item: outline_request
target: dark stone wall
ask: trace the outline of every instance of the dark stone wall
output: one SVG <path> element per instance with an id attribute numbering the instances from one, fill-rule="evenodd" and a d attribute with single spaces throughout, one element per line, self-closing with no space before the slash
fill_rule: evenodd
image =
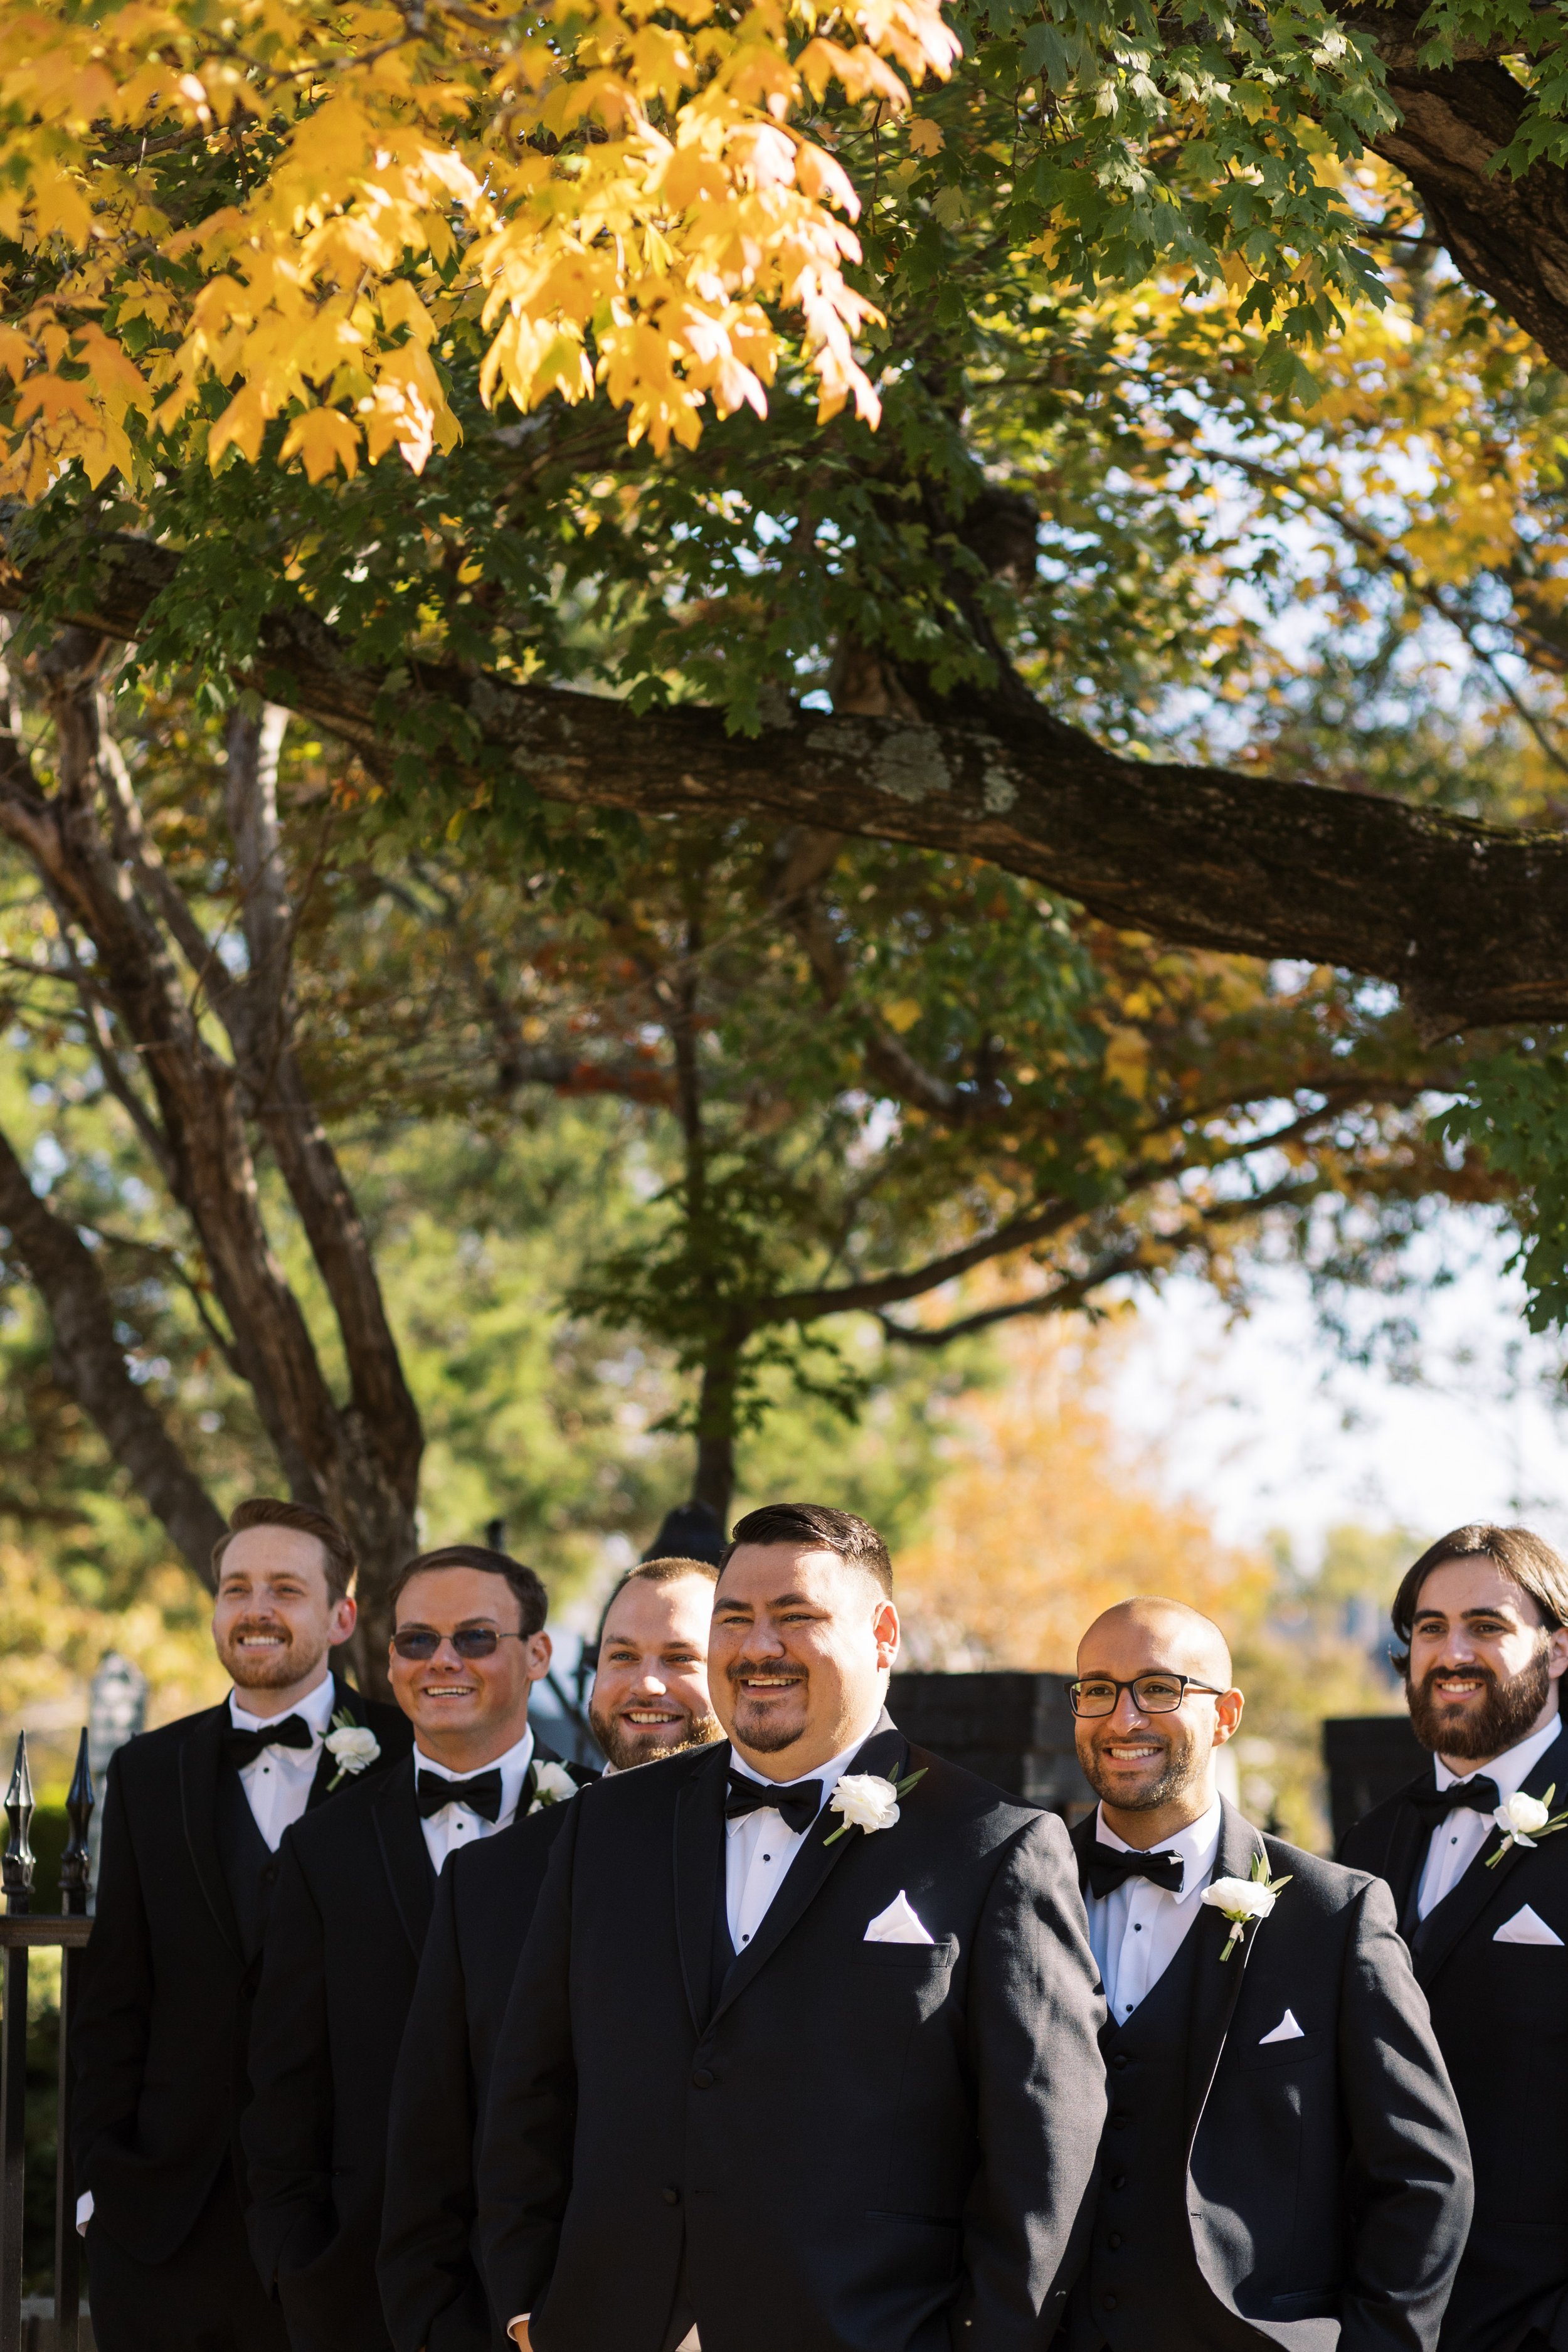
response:
<path id="1" fill-rule="evenodd" d="M 894 1675 L 889 1694 L 889 1707 L 900 1728 L 914 1741 L 1014 1794 L 1075 1822 L 1091 1808 L 1092 1798 L 1073 1754 L 1073 1720 L 1062 1675 L 1016 1671 L 989 1671 L 954 1674 L 910 1672 Z"/>

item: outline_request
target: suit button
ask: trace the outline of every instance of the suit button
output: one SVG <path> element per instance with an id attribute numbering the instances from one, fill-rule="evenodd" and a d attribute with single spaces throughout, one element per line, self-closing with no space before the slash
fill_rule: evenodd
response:
<path id="1" fill-rule="evenodd" d="M 693 2071 L 691 2078 L 693 2085 L 700 2089 L 705 2089 L 711 2086 L 714 2081 L 713 2074 L 708 2068 L 700 2067 Z"/>
<path id="2" fill-rule="evenodd" d="M 1119 2190 L 1126 2187 L 1127 2176 L 1124 2172 L 1113 2176 L 1110 2184 L 1112 2189 Z"/>
<path id="3" fill-rule="evenodd" d="M 666 2186 L 662 2191 L 663 2200 L 668 2205 L 676 2206 L 680 2202 L 680 2191 L 676 2186 Z"/>
<path id="4" fill-rule="evenodd" d="M 1112 2232 L 1109 2237 L 1107 2242 L 1109 2247 L 1112 2250 L 1119 2250 L 1122 2243 L 1121 2233 Z"/>
<path id="5" fill-rule="evenodd" d="M 1126 2113 L 1119 2111 L 1112 2113 L 1110 2118 L 1110 2128 L 1117 2129 L 1124 2128 L 1130 2120 L 1130 2116 Z"/>
<path id="6" fill-rule="evenodd" d="M 1111 2062 L 1114 2068 L 1118 2071 L 1124 2070 L 1129 2062 L 1125 2053 L 1115 2054 Z"/>
<path id="7" fill-rule="evenodd" d="M 1117 2296 L 1113 2294 L 1106 2294 L 1101 2298 L 1101 2307 L 1106 2310 L 1114 2310 L 1117 2305 Z"/>

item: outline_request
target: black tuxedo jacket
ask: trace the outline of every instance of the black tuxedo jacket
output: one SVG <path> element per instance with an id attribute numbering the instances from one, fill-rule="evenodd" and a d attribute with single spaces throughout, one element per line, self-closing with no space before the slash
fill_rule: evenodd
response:
<path id="1" fill-rule="evenodd" d="M 73 2140 L 77 2182 L 94 2196 L 93 2226 L 144 2262 L 163 2262 L 176 2252 L 194 2225 L 226 2156 L 237 2159 L 237 2126 L 244 2101 L 249 2019 L 260 1958 L 237 1919 L 217 1833 L 221 1775 L 233 1772 L 224 1755 L 227 1702 L 135 1738 L 115 1755 L 108 1773 L 96 1912 L 70 2037 L 74 2074 Z M 399 1710 L 370 1703 L 334 1675 L 333 1710 L 374 1731 L 383 1749 L 371 1780 L 410 1746 L 409 1727 Z M 309 1800 L 312 1811 L 324 1805 L 338 1765 L 324 1749 Z M 346 1778 L 331 1799 L 332 1811 L 354 1783 Z"/>
<path id="2" fill-rule="evenodd" d="M 1447 1896 L 1417 1925 L 1415 1903 L 1431 1828 L 1400 1792 L 1353 1826 L 1342 1843 L 1342 1859 L 1387 1881 L 1409 1940 L 1415 1976 L 1425 1991 L 1468 2134 L 1476 2175 L 1476 2212 L 1442 2336 L 1443 2352 L 1510 2352 L 1533 2325 L 1559 2352 L 1568 2352 L 1568 1832 L 1554 1833 L 1530 1851 L 1515 1844 L 1493 1868 L 1486 1862 L 1502 1844 L 1496 1831 Z M 1554 1784 L 1553 1810 L 1568 1805 L 1568 1738 L 1560 1732 L 1523 1785 L 1525 1793 L 1542 1798 Z M 1552 1943 L 1497 1942 L 1497 1935 L 1528 1907 L 1557 1940 Z M 1430 1770 L 1409 1785 L 1432 1786 Z"/>
<path id="3" fill-rule="evenodd" d="M 1260 1832 L 1226 1803 L 1215 1876 L 1250 1877 L 1255 1854 L 1266 1856 L 1270 1877 L 1290 1876 L 1269 1919 L 1247 1927 L 1243 1942 L 1222 1962 L 1231 1924 L 1207 1905 L 1188 1935 L 1200 1940 L 1187 2050 L 1184 2144 L 1170 2147 L 1169 2162 L 1185 2166 L 1193 2257 L 1207 2299 L 1205 2340 L 1222 2352 L 1275 2345 L 1308 2352 L 1426 2352 L 1435 2346 L 1470 2220 L 1472 2183 L 1460 2114 L 1385 1889 L 1376 1879 L 1316 1858 Z M 1302 2030 L 1299 2038 L 1267 2042 L 1289 2012 Z M 1079 1853 L 1094 1840 L 1093 1814 L 1073 1832 Z"/>
<path id="4" fill-rule="evenodd" d="M 374 2277 L 384 2180 L 390 2091 L 437 1885 L 415 1801 L 415 1762 L 408 1756 L 393 1769 L 286 1835 L 251 2033 L 251 2100 L 242 2129 L 249 2178 L 251 2246 L 263 2281 L 279 2297 L 295 2352 L 386 2352 L 390 2343 Z M 560 1760 L 538 1742 L 536 1760 Z"/>
<path id="5" fill-rule="evenodd" d="M 397 2352 L 496 2352 L 506 2344 L 503 2324 L 490 2312 L 479 2268 L 475 2182 L 478 2136 L 496 2043 L 552 1845 L 566 1823 L 569 1808 L 557 1804 L 458 1853 L 441 1874 L 392 2090 L 379 2276 L 383 2309 Z"/>
<path id="6" fill-rule="evenodd" d="M 537 2352 L 658 2352 L 681 2281 L 709 2352 L 1037 2352 L 1060 2304 L 1055 2283 L 1085 2209 L 1105 2105 L 1097 2033 L 1103 2014 L 1070 1851 L 1061 1824 L 908 1743 L 885 1719 L 852 1768 L 896 1778 L 924 1769 L 891 1830 L 828 1839 L 840 1817 L 824 1812 L 807 1834 L 751 1945 L 721 1967 L 727 1743 L 606 1780 L 574 1806 L 553 1852 L 495 2056 L 479 2165 L 480 2232 L 490 2302 L 503 2322 L 529 2311 Z M 865 1941 L 866 1928 L 903 1891 L 933 1937 L 929 1946 Z"/>

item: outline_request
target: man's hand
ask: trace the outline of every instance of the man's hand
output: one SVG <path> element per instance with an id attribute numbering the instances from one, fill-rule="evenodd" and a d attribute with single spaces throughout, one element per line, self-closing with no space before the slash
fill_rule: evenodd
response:
<path id="1" fill-rule="evenodd" d="M 531 2352 L 531 2342 L 528 2319 L 524 2316 L 515 2319 L 510 2325 L 508 2331 L 514 2343 L 521 2347 L 521 2352 Z"/>

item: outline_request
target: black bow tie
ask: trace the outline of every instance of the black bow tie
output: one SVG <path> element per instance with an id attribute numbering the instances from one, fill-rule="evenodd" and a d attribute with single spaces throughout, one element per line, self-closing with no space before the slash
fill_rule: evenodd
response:
<path id="1" fill-rule="evenodd" d="M 1502 1801 L 1496 1782 L 1483 1774 L 1439 1790 L 1433 1781 L 1406 1790 L 1406 1799 L 1430 1828 L 1435 1826 L 1452 1810 L 1468 1809 L 1489 1815 L 1497 1810 Z"/>
<path id="2" fill-rule="evenodd" d="M 1096 1841 L 1085 1856 L 1080 1875 L 1086 1878 L 1094 1896 L 1102 1900 L 1130 1877 L 1142 1876 L 1168 1892 L 1179 1895 L 1184 1883 L 1184 1864 L 1181 1855 L 1166 1851 L 1149 1853 L 1116 1850 Z"/>
<path id="3" fill-rule="evenodd" d="M 451 1780 L 428 1772 L 416 1772 L 416 1804 L 421 1819 L 428 1819 L 449 1805 L 459 1805 L 494 1824 L 499 1819 L 502 1806 L 502 1776 L 498 1767 L 460 1780 Z"/>
<path id="4" fill-rule="evenodd" d="M 231 1722 L 225 1735 L 225 1751 L 227 1759 L 238 1770 L 247 1768 L 269 1746 L 279 1746 L 308 1750 L 313 1744 L 316 1735 L 302 1717 L 293 1714 L 256 1732 L 237 1727 Z"/>
<path id="5" fill-rule="evenodd" d="M 791 1832 L 803 1836 L 815 1821 L 822 1804 L 822 1783 L 815 1779 L 783 1785 L 759 1782 L 731 1769 L 725 1810 L 727 1820 L 738 1819 L 762 1809 L 776 1809 Z"/>

